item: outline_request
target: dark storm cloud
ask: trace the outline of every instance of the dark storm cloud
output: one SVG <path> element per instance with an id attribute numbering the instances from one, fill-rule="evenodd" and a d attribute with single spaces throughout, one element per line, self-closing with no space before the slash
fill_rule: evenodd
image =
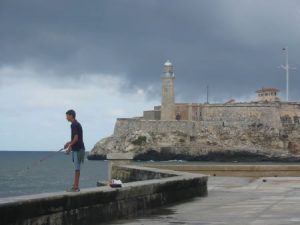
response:
<path id="1" fill-rule="evenodd" d="M 160 78 L 162 71 L 162 65 L 168 58 L 173 62 L 176 76 L 176 91 L 185 101 L 195 101 L 205 94 L 205 86 L 210 85 L 211 95 L 221 99 L 234 98 L 251 93 L 263 86 L 274 86 L 281 89 L 285 88 L 283 72 L 277 68 L 282 62 L 281 47 L 289 45 L 291 64 L 298 66 L 300 57 L 298 43 L 299 37 L 300 2 L 296 1 L 226 0 L 228 1 L 194 0 L 185 1 L 177 0 L 146 1 L 134 0 L 110 0 L 70 1 L 54 0 L 50 1 L 32 0 L 23 1 L 9 0 L 1 0 L 0 5 L 0 26 L 1 30 L 0 41 L 0 66 L 30 64 L 39 67 L 42 76 L 44 71 L 51 71 L 59 77 L 63 75 L 74 76 L 84 73 L 101 73 L 123 75 L 134 85 L 145 87 L 150 84 L 160 85 Z M 295 86 L 300 80 L 297 76 L 291 73 L 291 90 L 296 101 L 300 96 Z"/>

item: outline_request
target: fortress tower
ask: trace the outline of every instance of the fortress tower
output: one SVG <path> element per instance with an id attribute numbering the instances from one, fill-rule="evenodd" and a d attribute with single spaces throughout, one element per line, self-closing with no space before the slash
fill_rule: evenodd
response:
<path id="1" fill-rule="evenodd" d="M 168 60 L 164 65 L 164 73 L 162 77 L 162 92 L 161 111 L 161 120 L 175 120 L 175 106 L 174 87 L 174 81 L 175 77 L 173 71 L 173 67 L 170 61 Z"/>

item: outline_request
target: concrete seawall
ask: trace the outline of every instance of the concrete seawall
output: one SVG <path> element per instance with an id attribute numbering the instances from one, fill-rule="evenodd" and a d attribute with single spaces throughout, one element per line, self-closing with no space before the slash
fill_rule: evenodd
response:
<path id="1" fill-rule="evenodd" d="M 287 177 L 300 176 L 300 165 L 296 164 L 252 164 L 222 164 L 204 164 L 203 165 L 195 164 L 184 165 L 180 164 L 174 164 L 170 165 L 164 164 L 143 164 L 145 166 L 153 168 L 164 169 L 194 173 L 206 174 L 212 176 L 227 176 L 234 177 L 232 176 L 243 177 L 273 177 L 271 176 L 280 177 Z"/>
<path id="2" fill-rule="evenodd" d="M 98 224 L 115 219 L 128 218 L 143 214 L 148 210 L 165 205 L 197 196 L 203 196 L 207 195 L 207 181 L 208 177 L 203 175 L 140 167 L 136 166 L 113 166 L 112 171 L 112 177 L 116 179 L 122 179 L 128 182 L 124 184 L 122 188 L 101 187 L 84 189 L 77 193 L 69 193 L 63 192 L 42 194 L 0 199 L 0 212 L 1 224 L 18 225 L 40 224 L 47 225 L 69 225 Z"/>

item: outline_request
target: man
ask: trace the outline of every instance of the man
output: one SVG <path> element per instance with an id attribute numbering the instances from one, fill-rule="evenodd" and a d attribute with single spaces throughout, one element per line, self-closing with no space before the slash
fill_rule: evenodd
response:
<path id="1" fill-rule="evenodd" d="M 65 150 L 66 148 L 66 152 L 68 155 L 71 151 L 72 153 L 72 159 L 74 163 L 75 171 L 74 178 L 74 182 L 73 186 L 67 191 L 73 192 L 77 192 L 81 190 L 79 188 L 80 168 L 82 162 L 83 164 L 85 149 L 83 139 L 83 133 L 81 125 L 76 119 L 76 115 L 75 111 L 71 109 L 66 112 L 66 117 L 67 121 L 71 122 L 71 141 L 67 142 L 64 146 Z"/>

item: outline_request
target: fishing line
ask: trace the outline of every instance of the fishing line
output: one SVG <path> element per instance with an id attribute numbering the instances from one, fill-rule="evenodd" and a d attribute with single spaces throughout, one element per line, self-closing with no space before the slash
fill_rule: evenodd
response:
<path id="1" fill-rule="evenodd" d="M 50 157 L 54 157 L 52 156 L 57 155 L 55 154 L 64 150 L 64 148 L 61 149 L 57 150 L 59 151 L 52 152 L 48 154 L 42 158 L 33 162 L 32 164 L 27 166 L 26 169 L 23 169 L 16 173 L 18 174 L 15 175 L 19 176 L 23 174 L 22 173 L 28 172 L 28 171 L 33 169 L 35 167 L 39 165 L 40 165 L 40 163 L 50 158 Z"/>

